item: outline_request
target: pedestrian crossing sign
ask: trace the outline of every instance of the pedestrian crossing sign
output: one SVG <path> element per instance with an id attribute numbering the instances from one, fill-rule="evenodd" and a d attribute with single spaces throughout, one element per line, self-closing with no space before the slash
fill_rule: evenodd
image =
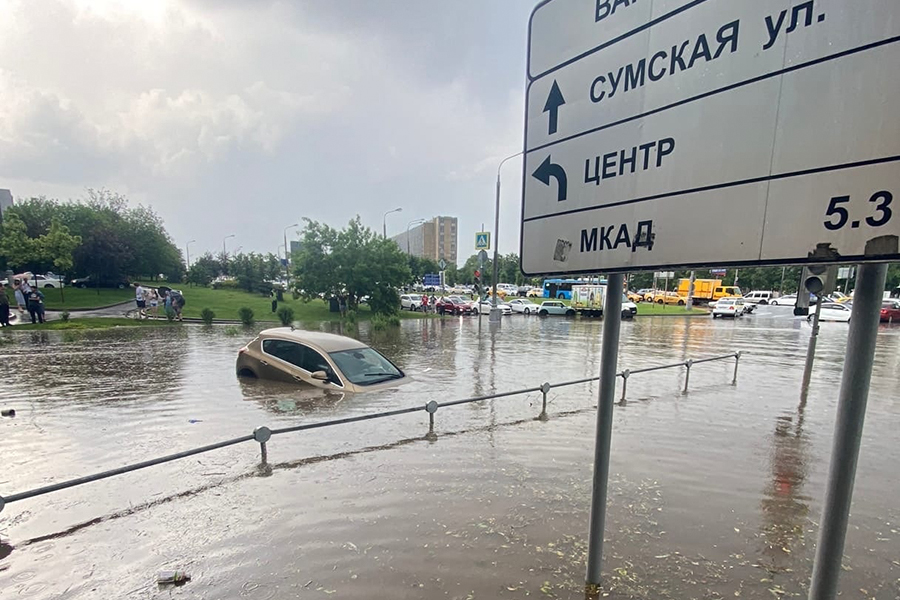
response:
<path id="1" fill-rule="evenodd" d="M 476 241 L 475 250 L 490 250 L 490 232 L 476 232 Z"/>

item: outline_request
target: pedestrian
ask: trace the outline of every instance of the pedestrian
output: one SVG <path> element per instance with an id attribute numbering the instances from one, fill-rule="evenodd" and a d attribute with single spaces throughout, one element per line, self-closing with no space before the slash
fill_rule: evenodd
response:
<path id="1" fill-rule="evenodd" d="M 24 314 L 26 306 L 26 302 L 24 292 L 22 289 L 22 285 L 20 279 L 14 279 L 14 294 L 20 315 Z"/>
<path id="2" fill-rule="evenodd" d="M 5 285 L 0 281 L 0 327 L 6 327 L 10 325 L 9 319 L 10 313 L 10 305 L 9 298 L 7 295 Z"/>
<path id="3" fill-rule="evenodd" d="M 428 312 L 428 298 L 427 294 L 423 294 L 421 298 L 422 311 L 426 313 Z"/>
<path id="4" fill-rule="evenodd" d="M 164 308 L 167 318 L 169 313 L 173 311 L 172 304 L 172 297 L 171 290 L 166 290 L 164 293 Z"/>
<path id="5" fill-rule="evenodd" d="M 176 290 L 173 290 L 169 293 L 172 297 L 172 307 L 175 313 L 176 319 L 179 321 L 183 321 L 182 311 L 185 304 L 185 300 L 183 295 Z"/>
<path id="6" fill-rule="evenodd" d="M 346 317 L 347 313 L 347 298 L 344 294 L 339 297 L 339 305 L 340 313 L 342 318 Z"/>
<path id="7" fill-rule="evenodd" d="M 277 295 L 275 290 L 274 287 L 271 291 L 270 295 L 271 301 L 271 312 L 274 313 L 277 311 L 277 306 L 278 304 Z"/>
<path id="8" fill-rule="evenodd" d="M 33 288 L 27 295 L 27 306 L 31 319 L 32 324 L 40 323 L 44 323 L 44 311 L 43 304 L 44 296 L 37 288 Z"/>
<path id="9" fill-rule="evenodd" d="M 151 287 L 148 293 L 148 298 L 150 309 L 150 313 L 153 319 L 157 319 L 158 317 L 159 294 L 157 289 Z"/>
<path id="10" fill-rule="evenodd" d="M 140 283 L 135 284 L 135 296 L 137 308 L 137 314 L 136 318 L 140 320 L 141 319 L 146 317 L 145 309 L 146 307 L 145 290 Z"/>

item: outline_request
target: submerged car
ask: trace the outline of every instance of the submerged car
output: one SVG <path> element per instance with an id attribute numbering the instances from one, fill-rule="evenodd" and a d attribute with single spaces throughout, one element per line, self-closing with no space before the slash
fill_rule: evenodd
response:
<path id="1" fill-rule="evenodd" d="M 372 348 L 355 339 L 323 332 L 298 330 L 288 327 L 265 329 L 252 341 L 240 349 L 236 363 L 237 376 L 284 381 L 329 390 L 352 392 L 362 392 L 395 387 L 409 381 L 408 376 L 388 359 Z"/>

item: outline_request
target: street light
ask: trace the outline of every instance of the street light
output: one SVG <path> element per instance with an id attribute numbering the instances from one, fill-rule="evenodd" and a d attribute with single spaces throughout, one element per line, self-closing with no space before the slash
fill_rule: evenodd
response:
<path id="1" fill-rule="evenodd" d="M 300 223 L 296 223 L 288 226 L 284 228 L 283 233 L 284 238 L 284 242 L 285 272 L 285 282 L 287 283 L 289 279 L 289 269 L 288 265 L 289 261 L 288 256 L 288 247 L 286 234 L 287 230 L 298 227 Z"/>
<path id="2" fill-rule="evenodd" d="M 189 247 L 191 243 L 196 243 L 196 240 L 191 240 L 186 243 L 186 258 L 187 268 L 190 269 L 190 258 Z"/>
<path id="3" fill-rule="evenodd" d="M 398 208 L 388 211 L 384 213 L 383 220 L 383 237 L 386 238 L 386 216 L 389 214 L 396 212 L 400 212 L 402 211 L 402 207 L 398 207 Z"/>
<path id="4" fill-rule="evenodd" d="M 497 305 L 497 290 L 499 262 L 499 221 L 500 199 L 501 182 L 500 175 L 503 164 L 509 160 L 523 154 L 522 151 L 504 158 L 499 164 L 497 169 L 496 190 L 495 213 L 494 241 L 493 264 L 493 276 L 492 287 L 493 291 L 492 304 L 489 318 L 490 322 L 499 322 L 501 319 L 500 311 Z"/>
<path id="5" fill-rule="evenodd" d="M 421 224 L 425 222 L 425 219 L 416 219 L 408 223 L 407 230 L 407 253 L 410 257 L 410 229 L 412 225 Z"/>
<path id="6" fill-rule="evenodd" d="M 236 237 L 234 233 L 230 235 L 226 236 L 223 239 L 223 257 L 226 261 L 227 259 L 226 240 L 232 238 Z"/>

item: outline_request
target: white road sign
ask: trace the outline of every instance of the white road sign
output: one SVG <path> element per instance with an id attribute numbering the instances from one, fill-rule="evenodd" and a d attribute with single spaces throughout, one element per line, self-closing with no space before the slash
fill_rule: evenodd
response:
<path id="1" fill-rule="evenodd" d="M 674 267 L 899 259 L 900 218 L 893 220 L 893 197 L 900 193 L 900 76 L 900 1 L 868 0 L 862 5 L 841 0 L 660 0 L 545 0 L 536 7 L 530 20 L 521 247 L 522 270 L 528 275 L 643 270 Z"/>

